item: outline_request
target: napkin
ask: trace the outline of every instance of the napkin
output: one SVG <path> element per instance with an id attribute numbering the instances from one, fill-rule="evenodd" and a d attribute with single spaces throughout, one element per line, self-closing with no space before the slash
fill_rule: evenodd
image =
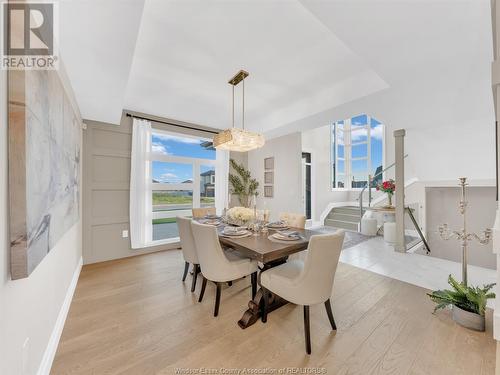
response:
<path id="1" fill-rule="evenodd" d="M 300 238 L 300 233 L 296 231 L 279 231 L 278 233 L 283 236 L 285 237 L 292 238 Z"/>
<path id="2" fill-rule="evenodd" d="M 242 227 L 236 227 L 226 226 L 223 231 L 224 233 L 229 234 L 233 234 L 240 233 L 246 230 Z"/>
<path id="3" fill-rule="evenodd" d="M 269 226 L 284 226 L 287 224 L 284 221 L 280 220 L 278 221 L 272 222 L 267 225 Z"/>

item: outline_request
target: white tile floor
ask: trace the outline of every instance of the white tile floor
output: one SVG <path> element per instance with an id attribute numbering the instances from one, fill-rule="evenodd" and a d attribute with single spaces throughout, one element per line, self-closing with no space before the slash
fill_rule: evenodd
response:
<path id="1" fill-rule="evenodd" d="M 395 252 L 392 246 L 388 245 L 381 237 L 375 237 L 364 242 L 342 251 L 340 261 L 360 268 L 415 285 L 432 290 L 448 288 L 447 279 L 449 274 L 452 274 L 457 280 L 461 280 L 461 264 L 456 262 L 451 261 L 420 254 Z M 468 265 L 468 285 L 481 285 L 496 282 L 496 271 L 490 269 Z M 488 302 L 489 307 L 493 307 L 493 299 Z"/>

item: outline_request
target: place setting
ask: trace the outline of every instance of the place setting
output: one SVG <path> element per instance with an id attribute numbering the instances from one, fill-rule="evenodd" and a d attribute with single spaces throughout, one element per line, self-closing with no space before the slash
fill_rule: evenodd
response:
<path id="1" fill-rule="evenodd" d="M 279 220 L 277 221 L 271 222 L 266 225 L 267 228 L 271 230 L 279 230 L 279 231 L 288 229 L 289 227 L 285 221 L 283 220 Z"/>
<path id="2" fill-rule="evenodd" d="M 293 230 L 280 230 L 268 236 L 268 239 L 275 242 L 291 242 L 303 240 L 303 238 L 301 234 L 297 231 Z"/>
<path id="3" fill-rule="evenodd" d="M 221 225 L 223 223 L 222 218 L 221 216 L 217 215 L 205 215 L 202 220 L 199 220 L 200 223 L 208 225 L 217 226 Z"/>
<path id="4" fill-rule="evenodd" d="M 220 232 L 220 236 L 228 238 L 242 238 L 247 237 L 252 235 L 252 232 L 250 231 L 245 227 L 225 226 Z"/>

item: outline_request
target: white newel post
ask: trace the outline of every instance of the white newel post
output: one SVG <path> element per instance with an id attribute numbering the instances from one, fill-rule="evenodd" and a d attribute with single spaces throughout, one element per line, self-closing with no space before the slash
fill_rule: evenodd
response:
<path id="1" fill-rule="evenodd" d="M 394 246 L 395 251 L 402 252 L 406 252 L 405 239 L 405 235 L 404 216 L 405 212 L 404 205 L 404 145 L 405 129 L 394 130 L 395 144 L 395 183 L 396 187 L 395 194 L 395 210 L 396 232 L 396 239 Z"/>

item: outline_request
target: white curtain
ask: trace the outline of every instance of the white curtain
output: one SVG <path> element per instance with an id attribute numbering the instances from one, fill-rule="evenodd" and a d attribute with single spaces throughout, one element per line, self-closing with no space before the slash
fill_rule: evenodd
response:
<path id="1" fill-rule="evenodd" d="M 216 175 L 215 184 L 215 193 L 216 197 L 215 201 L 217 213 L 222 215 L 224 208 L 228 207 L 229 202 L 228 199 L 229 190 L 228 187 L 229 163 L 229 151 L 217 150 L 216 153 L 216 161 L 218 166 L 218 170 Z"/>
<path id="2" fill-rule="evenodd" d="M 151 183 L 152 183 L 150 158 L 152 129 L 149 121 L 133 118 L 133 125 L 131 161 L 130 192 L 130 231 L 131 245 L 133 249 L 143 248 L 148 246 L 152 240 L 152 202 Z"/>

